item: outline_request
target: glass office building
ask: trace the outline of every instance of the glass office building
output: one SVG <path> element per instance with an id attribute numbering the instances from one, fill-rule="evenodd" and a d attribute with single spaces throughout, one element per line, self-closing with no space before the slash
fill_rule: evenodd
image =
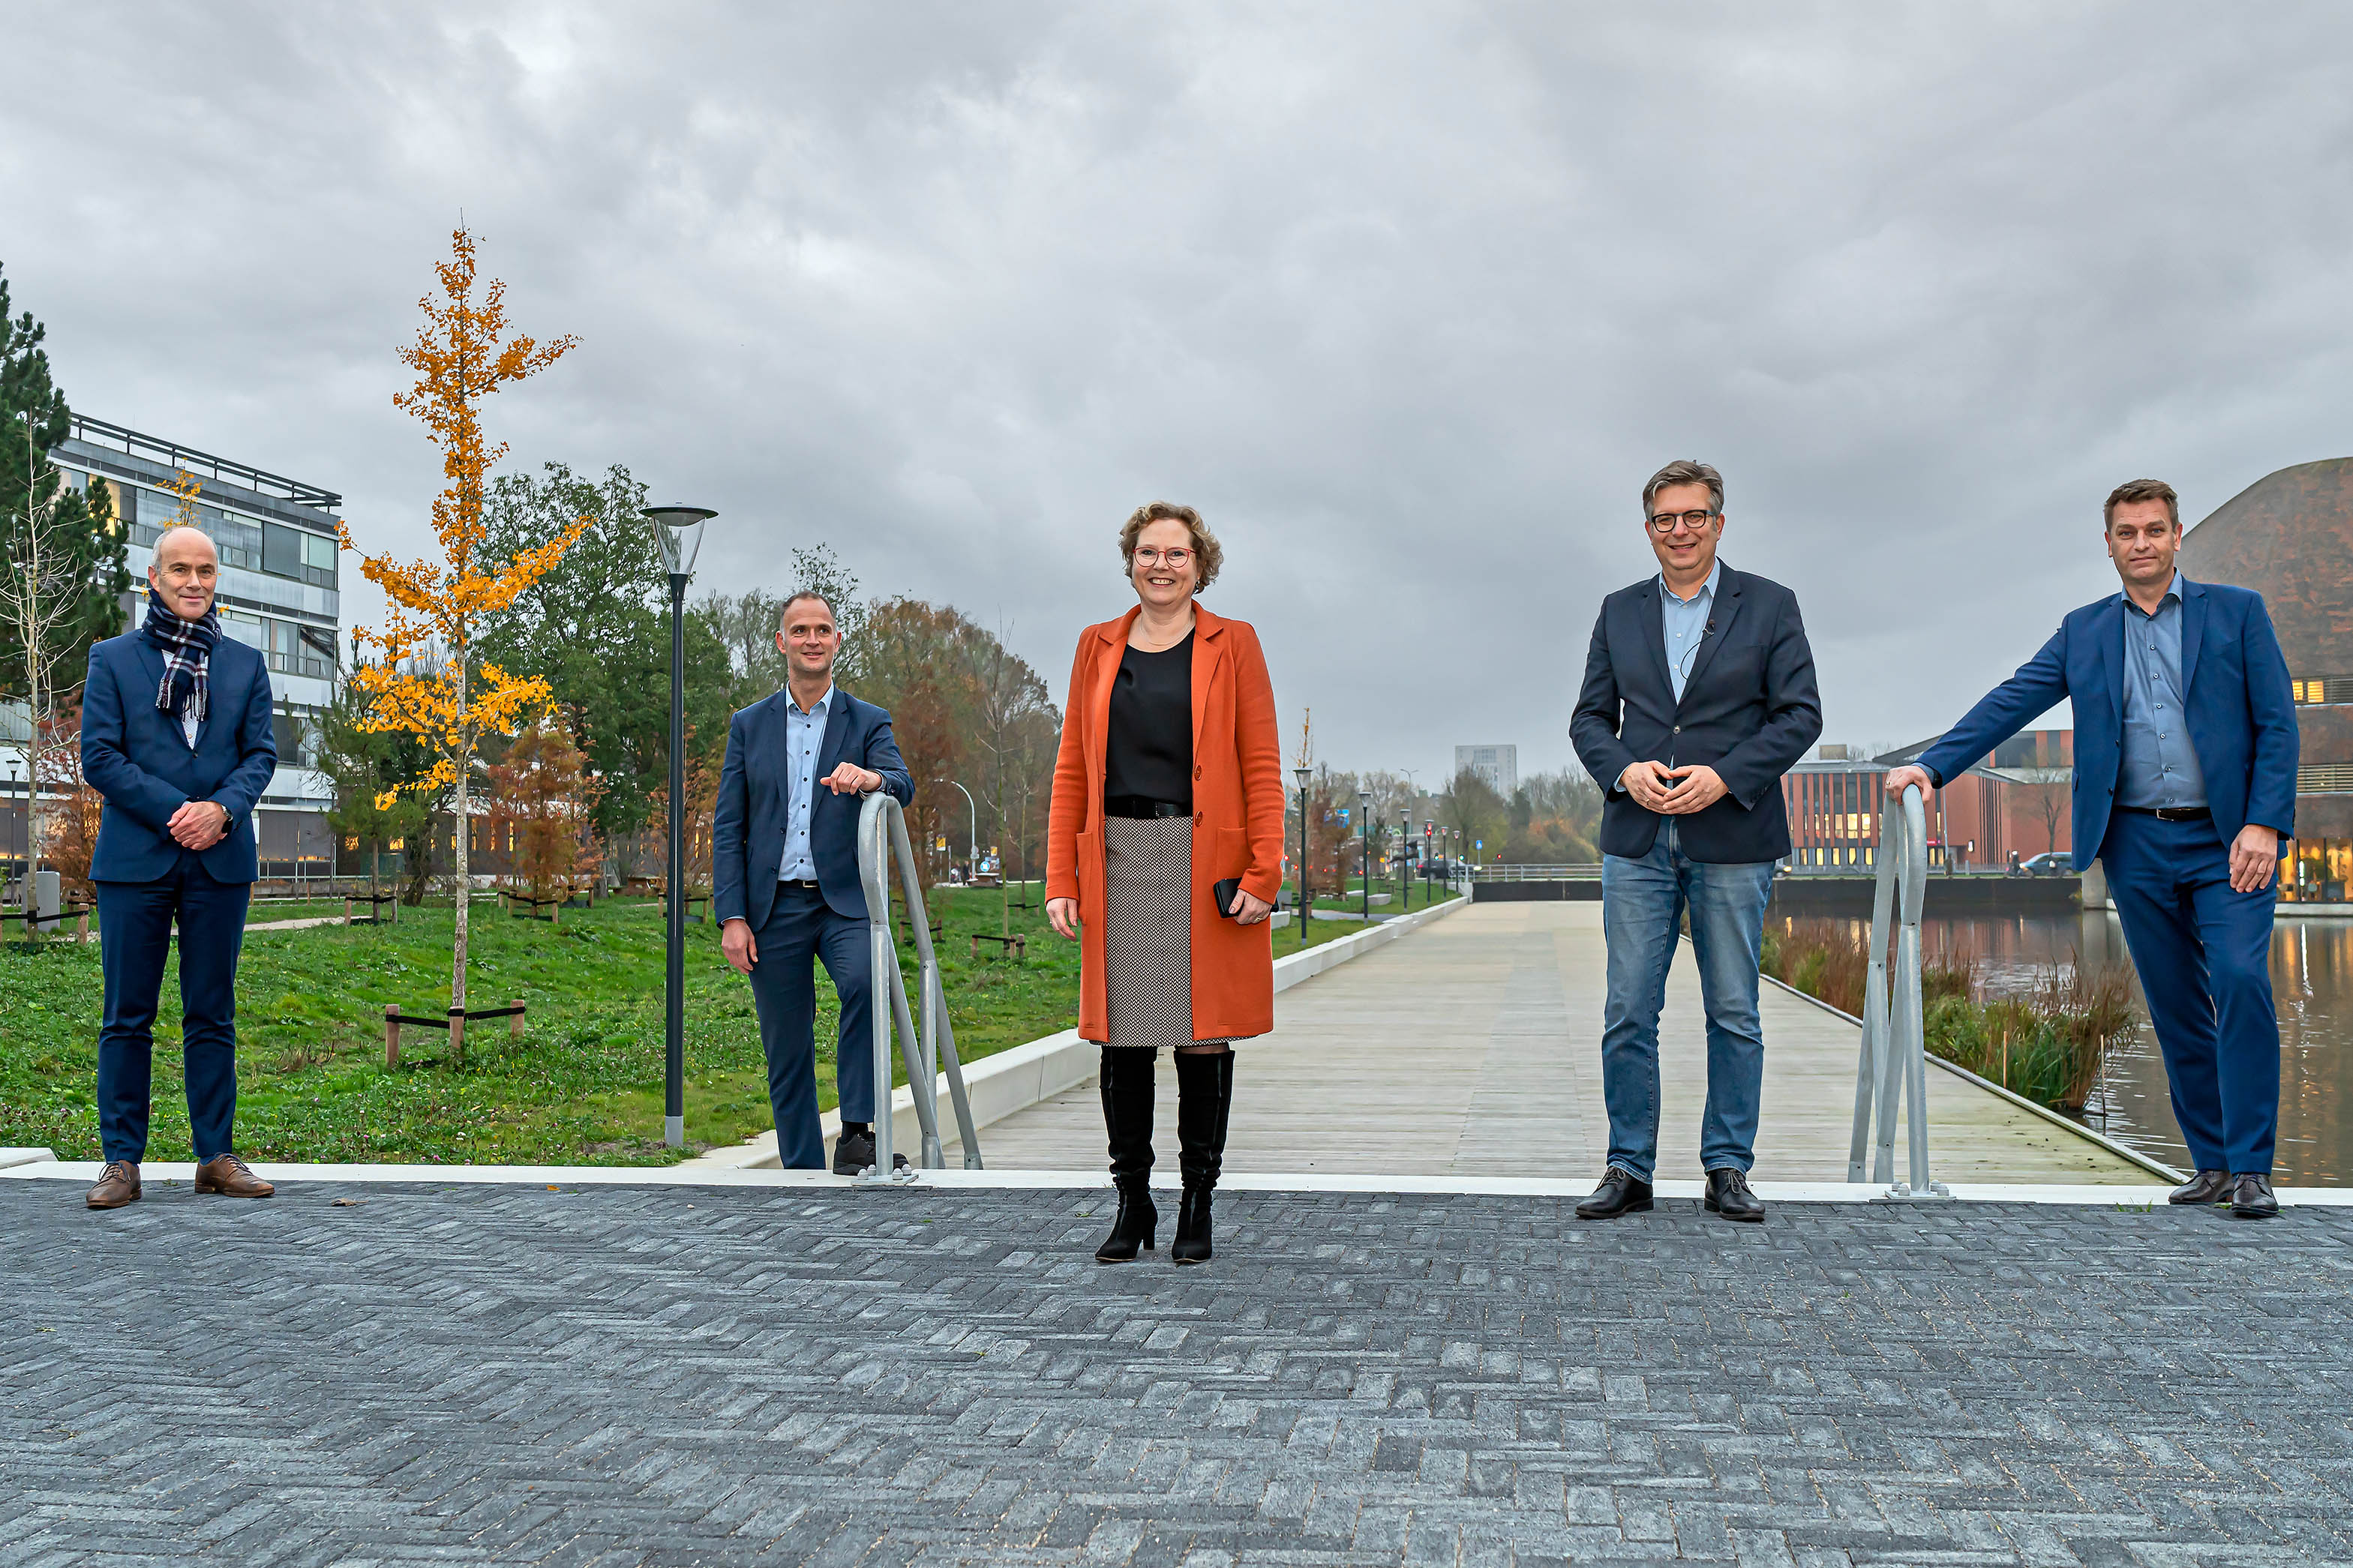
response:
<path id="1" fill-rule="evenodd" d="M 332 804 L 332 788 L 312 766 L 318 718 L 331 701 L 337 672 L 340 619 L 336 493 L 95 419 L 78 416 L 50 458 L 74 485 L 105 487 L 128 533 L 127 561 L 136 585 L 122 605 L 126 628 L 143 616 L 144 577 L 158 534 L 175 521 L 181 502 L 164 488 L 186 473 L 199 480 L 195 521 L 216 544 L 222 569 L 216 603 L 226 633 L 264 652 L 270 671 L 280 763 L 256 813 L 264 878 L 324 878 L 333 871 L 334 839 L 324 815 Z"/>

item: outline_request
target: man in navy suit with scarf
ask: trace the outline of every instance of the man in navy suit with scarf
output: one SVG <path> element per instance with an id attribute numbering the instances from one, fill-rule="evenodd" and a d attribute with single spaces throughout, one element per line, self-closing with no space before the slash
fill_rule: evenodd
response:
<path id="1" fill-rule="evenodd" d="M 236 1095 L 235 977 L 258 851 L 251 814 L 276 770 L 269 679 L 260 653 L 222 635 L 214 601 L 219 565 L 211 539 L 192 527 L 168 529 L 154 544 L 145 618 L 139 630 L 92 646 L 82 704 L 82 774 L 105 800 L 90 876 L 97 889 L 104 990 L 96 1092 L 105 1169 L 85 1199 L 90 1208 L 111 1209 L 139 1199 L 149 1120 L 153 1027 L 174 922 L 178 927 L 185 1089 L 195 1158 L 195 1192 L 263 1198 L 273 1193 L 231 1150 Z"/>
<path id="2" fill-rule="evenodd" d="M 873 1001 L 867 907 L 858 865 L 856 833 L 862 796 L 885 789 L 906 805 L 914 790 L 892 734 L 890 714 L 834 687 L 830 677 L 842 638 L 824 597 L 804 591 L 787 599 L 776 639 L 787 661 L 787 687 L 733 716 L 713 822 L 713 910 L 723 925 L 723 951 L 733 966 L 750 978 L 760 1024 L 781 1165 L 788 1169 L 820 1169 L 825 1162 L 816 1089 L 814 960 L 821 957 L 840 1002 L 836 1068 L 841 1124 L 832 1164 L 836 1173 L 855 1174 L 876 1163 L 871 1124 L 877 1110 L 871 1033 Z"/>
<path id="3" fill-rule="evenodd" d="M 2123 591 L 2069 613 L 2042 651 L 1966 714 L 1915 765 L 1894 769 L 1884 782 L 1891 799 L 1913 784 L 1929 791 L 1961 773 L 2063 698 L 2072 700 L 2075 725 L 2072 854 L 2078 870 L 2101 860 L 2166 1063 L 2173 1109 L 2197 1171 L 2171 1197 L 2173 1204 L 2230 1204 L 2236 1218 L 2270 1218 L 2278 1213 L 2271 1183 L 2281 1080 L 2280 1048 L 2268 962 L 2280 842 L 2292 835 L 2299 742 L 2289 672 L 2261 595 L 2242 588 L 2188 581 L 2174 565 L 2182 537 L 2176 492 L 2161 480 L 2139 479 L 2119 486 L 2105 503 L 2105 541 Z"/>

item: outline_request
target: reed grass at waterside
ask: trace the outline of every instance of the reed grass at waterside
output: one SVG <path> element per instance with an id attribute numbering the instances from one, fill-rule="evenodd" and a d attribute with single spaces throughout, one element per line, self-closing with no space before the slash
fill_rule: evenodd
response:
<path id="1" fill-rule="evenodd" d="M 2105 1054 L 2131 1036 L 2137 1023 L 2127 978 L 2119 968 L 2087 973 L 2080 964 L 2046 970 L 2024 994 L 1984 998 L 1975 961 L 1967 954 L 1923 962 L 1924 1031 L 1927 1051 L 2040 1104 L 2079 1115 L 2099 1080 Z M 1850 1014 L 1861 1015 L 1869 958 L 1868 925 L 1840 921 L 1791 919 L 1767 927 L 1760 967 L 1764 973 Z"/>

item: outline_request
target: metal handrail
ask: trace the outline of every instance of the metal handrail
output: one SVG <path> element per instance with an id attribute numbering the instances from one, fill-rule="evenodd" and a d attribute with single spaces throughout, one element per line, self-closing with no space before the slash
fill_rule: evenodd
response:
<path id="1" fill-rule="evenodd" d="M 984 1168 L 945 1000 L 940 966 L 933 945 L 917 864 L 898 799 L 879 790 L 863 800 L 858 830 L 859 861 L 870 922 L 870 984 L 875 987 L 875 1005 L 871 1008 L 876 1106 L 874 1131 L 877 1162 L 864 1175 L 871 1180 L 894 1180 L 891 1042 L 895 1026 L 921 1131 L 920 1169 L 944 1169 L 937 1102 L 937 1083 L 944 1065 L 959 1131 L 965 1169 Z M 919 967 L 920 1012 L 913 1016 L 891 925 L 890 869 L 895 858 L 909 910 Z"/>
<path id="2" fill-rule="evenodd" d="M 1875 1118 L 1877 1133 L 1870 1181 L 1888 1184 L 1890 1197 L 1950 1197 L 1950 1191 L 1930 1177 L 1926 1096 L 1926 1066 L 1919 923 L 1926 884 L 1926 796 L 1916 784 L 1904 791 L 1900 810 L 1883 814 L 1859 1061 L 1848 1181 L 1863 1184 Z M 1894 1181 L 1894 1138 L 1899 1093 L 1906 1110 L 1909 1180 Z M 1891 927 L 1894 937 L 1894 972 L 1892 983 L 1888 969 Z"/>

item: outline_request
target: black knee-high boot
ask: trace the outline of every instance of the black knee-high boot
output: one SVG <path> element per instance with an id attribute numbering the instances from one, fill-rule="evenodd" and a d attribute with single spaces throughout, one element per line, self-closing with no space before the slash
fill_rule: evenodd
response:
<path id="1" fill-rule="evenodd" d="M 1221 1170 L 1231 1100 L 1234 1058 L 1231 1049 L 1219 1053 L 1178 1052 L 1176 1060 L 1179 1087 L 1178 1122 L 1183 1193 L 1172 1257 L 1178 1265 L 1206 1262 L 1211 1258 L 1211 1196 Z"/>
<path id="2" fill-rule="evenodd" d="M 1156 1049 L 1104 1046 L 1100 1056 L 1099 1086 L 1108 1140 L 1109 1165 L 1120 1200 L 1112 1231 L 1094 1255 L 1099 1263 L 1129 1262 L 1155 1246 L 1157 1215 L 1149 1195 L 1148 1180 L 1155 1158 L 1152 1144 Z"/>

